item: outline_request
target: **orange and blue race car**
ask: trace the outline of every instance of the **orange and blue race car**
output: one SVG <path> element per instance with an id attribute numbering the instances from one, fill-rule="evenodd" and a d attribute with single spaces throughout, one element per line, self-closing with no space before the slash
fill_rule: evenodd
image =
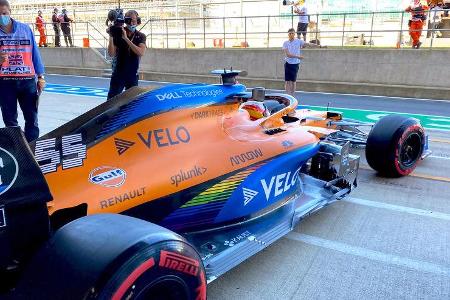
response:
<path id="1" fill-rule="evenodd" d="M 359 129 L 369 124 L 343 119 L 342 113 L 331 111 L 313 111 L 301 107 L 294 97 L 279 93 L 269 93 L 258 87 L 249 92 L 235 80 L 240 71 L 214 71 L 223 78 L 221 84 L 176 84 L 152 90 L 134 88 L 78 117 L 28 145 L 19 128 L 0 128 L 0 278 L 0 296 L 6 299 L 205 299 L 207 284 L 288 233 L 302 219 L 323 207 L 346 196 L 356 187 L 360 157 L 350 150 L 365 147 L 368 164 L 382 175 L 393 177 L 406 175 L 413 171 L 419 161 L 429 154 L 424 130 L 416 119 L 395 115 L 387 116 L 374 125 L 369 132 Z"/>

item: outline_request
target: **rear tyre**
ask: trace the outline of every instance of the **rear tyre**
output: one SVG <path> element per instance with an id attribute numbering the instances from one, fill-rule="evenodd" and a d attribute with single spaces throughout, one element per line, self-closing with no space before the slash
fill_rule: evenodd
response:
<path id="1" fill-rule="evenodd" d="M 389 115 L 380 119 L 374 126 L 370 132 L 367 140 L 366 149 L 366 158 L 369 165 L 381 175 L 388 177 L 399 177 L 408 175 L 415 169 L 420 159 L 424 149 L 425 143 L 425 135 L 424 130 L 417 119 L 412 118 L 399 115 Z"/>
<path id="2" fill-rule="evenodd" d="M 179 241 L 168 241 L 153 245 L 149 245 L 124 261 L 120 267 L 102 288 L 98 292 L 99 296 L 94 298 L 105 300 L 110 299 L 114 300 L 125 299 L 129 299 L 144 300 L 151 299 L 155 300 L 206 299 L 206 284 L 205 275 L 201 260 L 195 250 L 187 244 Z"/>
<path id="3" fill-rule="evenodd" d="M 89 300 L 94 299 L 196 299 L 206 299 L 206 278 L 201 259 L 194 248 L 180 235 L 158 225 L 128 216 L 112 214 L 98 214 L 84 217 L 71 222 L 60 228 L 38 252 L 28 266 L 11 296 L 15 299 Z"/>

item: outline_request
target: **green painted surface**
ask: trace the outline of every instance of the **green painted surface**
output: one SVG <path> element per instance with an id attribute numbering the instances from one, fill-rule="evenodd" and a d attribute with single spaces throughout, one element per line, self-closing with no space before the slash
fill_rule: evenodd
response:
<path id="1" fill-rule="evenodd" d="M 349 118 L 361 121 L 368 122 L 375 122 L 385 115 L 393 114 L 397 114 L 409 116 L 419 119 L 421 123 L 424 128 L 431 129 L 435 129 L 446 130 L 450 131 L 450 117 L 427 115 L 413 114 L 405 113 L 378 111 L 363 110 L 331 107 L 329 110 L 338 111 L 342 112 L 344 114 L 344 118 Z M 316 106 L 308 106 L 308 108 L 315 110 L 326 110 L 326 107 Z"/>

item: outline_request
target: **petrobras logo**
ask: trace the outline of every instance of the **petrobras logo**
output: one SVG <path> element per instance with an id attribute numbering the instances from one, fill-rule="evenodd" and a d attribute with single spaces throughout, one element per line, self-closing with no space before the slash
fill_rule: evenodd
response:
<path id="1" fill-rule="evenodd" d="M 12 187 L 16 180 L 18 175 L 18 170 L 19 170 L 17 161 L 11 153 L 4 149 L 0 147 L 0 196 L 7 191 Z"/>
<path id="2" fill-rule="evenodd" d="M 125 170 L 119 168 L 107 166 L 103 166 L 95 169 L 90 172 L 89 177 L 89 182 L 107 187 L 117 187 L 122 186 L 126 179 L 126 174 Z"/>

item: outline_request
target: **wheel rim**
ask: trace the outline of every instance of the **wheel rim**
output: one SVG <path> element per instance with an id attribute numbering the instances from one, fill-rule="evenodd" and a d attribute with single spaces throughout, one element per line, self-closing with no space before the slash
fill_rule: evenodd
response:
<path id="1" fill-rule="evenodd" d="M 421 154 L 422 138 L 418 133 L 412 133 L 405 139 L 401 145 L 399 160 L 402 166 L 406 168 L 412 167 L 419 158 Z"/>
<path id="2" fill-rule="evenodd" d="M 184 282 L 179 278 L 175 276 L 170 275 L 170 276 L 161 277 L 144 288 L 142 292 L 137 295 L 136 299 L 141 300 L 181 300 L 188 299 L 189 295 L 188 288 Z"/>

